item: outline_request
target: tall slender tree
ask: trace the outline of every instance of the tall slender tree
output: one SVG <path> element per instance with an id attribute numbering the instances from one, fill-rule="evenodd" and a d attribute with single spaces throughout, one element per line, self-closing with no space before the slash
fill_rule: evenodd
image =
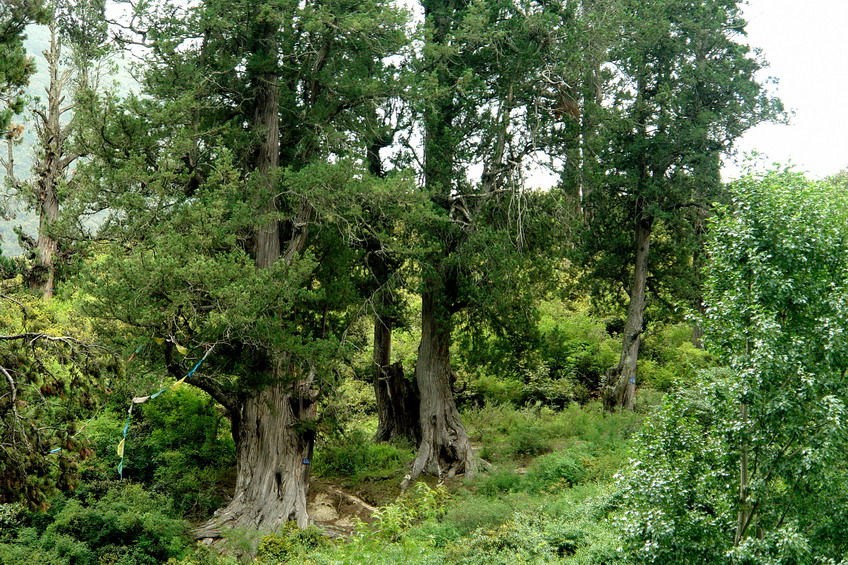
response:
<path id="1" fill-rule="evenodd" d="M 456 407 L 452 387 L 451 346 L 456 314 L 465 309 L 476 310 L 475 319 L 498 327 L 500 331 L 516 330 L 530 314 L 518 289 L 535 269 L 521 270 L 522 252 L 539 241 L 521 211 L 528 203 L 522 175 L 531 155 L 545 147 L 544 132 L 552 116 L 546 111 L 552 90 L 544 79 L 547 49 L 565 26 L 571 10 L 565 4 L 540 2 L 424 0 L 425 40 L 419 62 L 419 103 L 423 144 L 422 187 L 431 204 L 431 216 L 422 230 L 427 236 L 426 251 L 421 257 L 421 338 L 415 372 L 420 397 L 421 442 L 411 472 L 402 483 L 405 487 L 426 469 L 435 470 L 442 479 L 476 470 L 471 446 Z M 476 166 L 482 171 L 478 180 L 469 172 Z M 501 272 L 505 278 L 495 281 L 492 272 Z M 503 265 L 510 265 L 511 273 L 502 272 Z M 489 299 L 497 295 L 497 308 Z"/>
<path id="2" fill-rule="evenodd" d="M 28 275 L 31 287 L 40 289 L 45 299 L 53 296 L 60 245 L 57 231 L 63 194 L 73 192 L 69 184 L 69 172 L 80 155 L 73 139 L 75 127 L 74 110 L 78 98 L 86 96 L 89 89 L 96 88 L 100 74 L 108 54 L 103 0 L 57 1 L 50 4 L 49 45 L 41 54 L 47 77 L 44 102 L 33 102 L 31 123 L 35 128 L 37 142 L 31 177 L 19 178 L 16 171 L 14 150 L 19 136 L 11 134 L 7 140 L 8 151 L 5 158 L 0 158 L 0 164 L 5 168 L 7 181 L 18 195 L 29 201 L 39 217 L 38 235 L 35 247 L 36 263 Z"/>
<path id="3" fill-rule="evenodd" d="M 660 228 L 673 234 L 677 242 L 685 241 L 693 223 L 683 221 L 689 211 L 708 208 L 720 186 L 718 154 L 729 149 L 740 135 L 758 122 L 778 116 L 780 104 L 769 96 L 756 76 L 763 64 L 741 40 L 746 25 L 735 0 L 652 0 L 648 2 L 623 2 L 630 17 L 624 21 L 620 40 L 611 58 L 616 86 L 605 125 L 607 133 L 600 156 L 604 177 L 586 200 L 590 213 L 586 239 L 593 276 L 601 272 L 616 273 L 628 288 L 628 305 L 619 363 L 607 373 L 604 394 L 606 406 L 633 409 L 637 375 L 636 370 L 652 273 L 660 262 L 652 260 L 653 234 Z"/>

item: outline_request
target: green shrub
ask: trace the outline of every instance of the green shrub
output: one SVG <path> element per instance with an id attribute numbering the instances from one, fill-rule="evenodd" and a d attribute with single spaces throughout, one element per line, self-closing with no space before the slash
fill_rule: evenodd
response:
<path id="1" fill-rule="evenodd" d="M 495 528 L 486 530 L 482 529 L 473 533 L 470 538 L 461 540 L 448 547 L 446 553 L 446 561 L 464 565 L 511 565 L 515 563 L 536 564 L 542 565 L 557 562 L 556 553 L 546 538 L 542 524 L 526 515 L 518 514 L 511 520 Z"/>
<path id="2" fill-rule="evenodd" d="M 17 503 L 9 503 L 5 504 L 0 504 L 0 543 L 9 540 L 14 536 L 14 532 L 25 523 L 26 508 L 22 505 Z"/>
<path id="3" fill-rule="evenodd" d="M 290 562 L 294 557 L 317 549 L 330 544 L 329 540 L 321 529 L 314 526 L 310 526 L 304 529 L 299 528 L 294 522 L 287 522 L 278 533 L 268 535 L 262 538 L 258 548 L 255 565 L 272 565 Z"/>
<path id="4" fill-rule="evenodd" d="M 198 543 L 189 553 L 180 559 L 172 558 L 168 560 L 167 565 L 238 565 L 238 560 L 231 556 L 223 555 L 216 549 Z"/>
<path id="5" fill-rule="evenodd" d="M 361 524 L 359 530 L 360 538 L 376 538 L 391 541 L 395 541 L 405 536 L 412 527 L 426 520 L 440 517 L 444 512 L 449 495 L 446 488 L 441 485 L 435 488 L 431 488 L 423 482 L 418 482 L 414 489 L 403 494 L 393 503 L 377 509 L 373 515 L 373 522 L 369 524 Z"/>
<path id="6" fill-rule="evenodd" d="M 537 491 L 560 487 L 570 487 L 580 483 L 587 478 L 586 456 L 582 456 L 572 451 L 562 451 L 553 453 L 537 458 L 528 469 L 526 480 L 529 489 Z"/>
<path id="7" fill-rule="evenodd" d="M 327 477 L 350 477 L 357 478 L 368 475 L 389 474 L 395 471 L 413 457 L 413 453 L 409 450 L 394 445 L 374 442 L 360 430 L 355 430 L 344 436 L 338 437 L 316 447 L 315 454 L 313 458 L 313 470 L 317 475 Z"/>
<path id="8" fill-rule="evenodd" d="M 692 326 L 688 324 L 661 325 L 644 340 L 645 346 L 640 352 L 638 373 L 641 384 L 664 392 L 668 392 L 683 386 L 692 386 L 698 381 L 698 371 L 717 366 L 714 357 L 708 352 L 695 346 L 692 342 Z"/>
<path id="9" fill-rule="evenodd" d="M 550 441 L 544 436 L 546 435 L 540 426 L 530 424 L 528 425 L 522 425 L 514 429 L 510 434 L 507 440 L 508 444 L 508 452 L 514 456 L 533 456 L 551 451 Z"/>
<path id="10" fill-rule="evenodd" d="M 229 428 L 210 397 L 193 387 L 185 386 L 170 390 L 153 400 L 135 408 L 126 442 L 124 466 L 124 478 L 134 480 L 149 488 L 169 495 L 179 513 L 188 518 L 203 520 L 223 504 L 227 476 L 235 462 L 235 449 Z M 81 475 L 86 483 L 103 483 L 117 479 L 115 450 L 127 417 L 123 409 L 119 413 L 106 411 L 90 422 L 84 431 L 97 455 L 81 462 Z"/>
<path id="11" fill-rule="evenodd" d="M 491 473 L 476 480 L 476 491 L 486 496 L 496 496 L 511 492 L 516 492 L 523 489 L 524 483 L 523 477 L 517 474 L 513 471 L 500 470 L 496 470 Z"/>
<path id="12" fill-rule="evenodd" d="M 461 403 L 468 403 L 472 399 L 478 404 L 510 404 L 516 407 L 523 402 L 525 389 L 525 385 L 522 379 L 482 374 L 469 380 L 468 389 L 457 399 Z"/>
<path id="13" fill-rule="evenodd" d="M 184 554 L 188 545 L 188 525 L 176 517 L 170 501 L 166 497 L 145 492 L 139 485 L 120 484 L 108 491 L 101 499 L 56 497 L 53 501 L 53 506 L 48 514 L 30 515 L 28 522 L 30 526 L 19 530 L 15 539 L 0 546 L 0 563 L 14 563 L 22 565 L 99 565 L 104 562 L 125 565 L 154 565 Z"/>

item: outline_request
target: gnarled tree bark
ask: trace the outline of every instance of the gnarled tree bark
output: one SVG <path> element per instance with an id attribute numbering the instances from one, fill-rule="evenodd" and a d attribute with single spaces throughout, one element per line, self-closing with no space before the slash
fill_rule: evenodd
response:
<path id="1" fill-rule="evenodd" d="M 432 286 L 422 294 L 422 333 L 415 373 L 421 397 L 420 412 L 421 442 L 412 469 L 401 484 L 404 490 L 431 466 L 442 482 L 462 472 L 471 477 L 477 469 L 469 440 L 455 403 L 452 388 L 452 373 L 450 357 L 451 327 L 450 311 L 440 298 L 444 297 L 444 290 L 432 290 Z"/>
<path id="2" fill-rule="evenodd" d="M 306 507 L 308 486 L 315 433 L 307 426 L 301 427 L 302 423 L 314 420 L 316 411 L 315 404 L 309 393 L 307 380 L 293 383 L 275 382 L 264 387 L 254 394 L 241 400 L 238 414 L 231 417 L 238 419 L 236 444 L 237 448 L 237 477 L 233 500 L 226 507 L 216 512 L 214 517 L 195 531 L 195 539 L 220 537 L 223 530 L 235 528 L 246 528 L 257 531 L 272 531 L 285 521 L 293 520 L 301 527 L 306 527 L 309 520 Z"/>

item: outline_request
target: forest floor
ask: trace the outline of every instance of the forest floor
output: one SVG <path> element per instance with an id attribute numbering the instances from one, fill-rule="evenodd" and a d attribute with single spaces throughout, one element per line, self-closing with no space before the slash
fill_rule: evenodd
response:
<path id="1" fill-rule="evenodd" d="M 486 462 L 474 478 L 458 477 L 441 486 L 430 476 L 402 497 L 398 488 L 412 454 L 408 448 L 372 443 L 368 437 L 368 422 L 336 444 L 331 441 L 318 447 L 325 465 L 317 470 L 310 490 L 310 513 L 327 542 L 316 543 L 314 539 L 298 538 L 285 558 L 292 562 L 316 564 L 449 563 L 571 563 L 614 562 L 618 542 L 613 524 L 618 490 L 615 475 L 629 464 L 633 437 L 640 431 L 644 413 L 606 414 L 597 403 L 584 406 L 573 405 L 561 411 L 493 406 L 464 412 L 464 419 L 479 456 Z M 266 551 L 260 551 L 255 563 L 274 563 L 283 556 Z"/>

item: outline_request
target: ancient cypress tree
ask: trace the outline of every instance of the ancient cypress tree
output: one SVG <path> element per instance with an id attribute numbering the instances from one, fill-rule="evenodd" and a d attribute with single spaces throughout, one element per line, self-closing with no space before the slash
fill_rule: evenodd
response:
<path id="1" fill-rule="evenodd" d="M 415 99 L 423 143 L 422 188 L 430 202 L 430 216 L 422 223 L 426 242 L 420 255 L 421 301 L 421 338 L 415 372 L 420 398 L 421 441 L 411 473 L 404 480 L 405 487 L 427 468 L 436 472 L 442 479 L 475 471 L 475 459 L 454 399 L 450 348 L 457 314 L 464 311 L 480 325 L 485 324 L 501 334 L 531 326 L 532 310 L 525 298 L 532 285 L 527 282 L 540 272 L 525 252 L 540 242 L 546 213 L 523 212 L 530 203 L 522 174 L 530 156 L 547 146 L 545 131 L 551 126 L 550 86 L 544 78 L 549 48 L 569 16 L 569 7 L 558 3 L 492 1 L 471 3 L 460 0 L 424 0 L 425 42 L 417 64 L 418 93 Z M 479 179 L 471 172 L 475 168 L 480 171 Z"/>
<path id="2" fill-rule="evenodd" d="M 228 411 L 237 448 L 237 478 L 233 501 L 195 534 L 199 537 L 217 537 L 224 528 L 245 527 L 268 530 L 288 519 L 307 525 L 306 497 L 316 425 L 317 400 L 338 378 L 338 369 L 347 352 L 346 332 L 365 302 L 362 240 L 369 231 L 365 205 L 387 209 L 409 200 L 404 179 L 378 180 L 353 159 L 364 154 L 360 108 L 381 95 L 381 79 L 367 73 L 403 45 L 402 18 L 385 4 L 333 2 L 319 5 L 276 0 L 225 2 L 211 0 L 187 9 L 164 1 L 134 15 L 126 40 L 144 43 L 149 52 L 144 95 L 123 101 L 105 100 L 91 110 L 94 127 L 85 139 L 98 158 L 80 172 L 87 176 L 92 208 L 108 208 L 112 213 L 100 234 L 115 241 L 110 258 L 92 270 L 93 312 L 105 320 L 119 320 L 139 334 L 161 336 L 161 347 L 154 340 L 150 355 L 162 357 L 173 376 L 183 376 L 202 355 L 205 364 L 185 381 L 208 392 Z"/>

